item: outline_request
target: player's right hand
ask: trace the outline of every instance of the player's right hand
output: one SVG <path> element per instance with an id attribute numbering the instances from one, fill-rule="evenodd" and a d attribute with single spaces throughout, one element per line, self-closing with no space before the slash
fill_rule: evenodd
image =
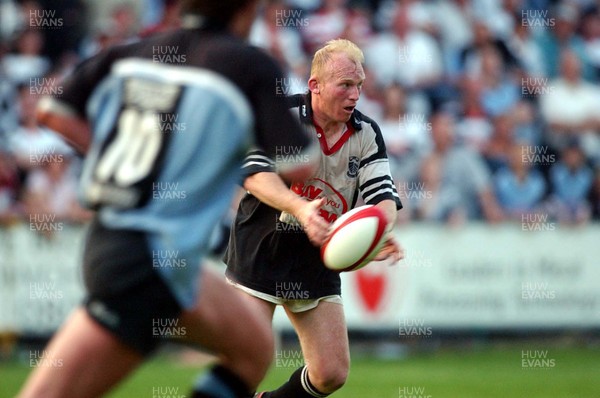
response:
<path id="1" fill-rule="evenodd" d="M 303 227 L 304 231 L 313 245 L 318 246 L 324 244 L 330 233 L 330 225 L 319 215 L 319 210 L 325 203 L 325 197 L 311 201 L 307 201 L 300 209 L 295 216 L 299 220 Z"/>

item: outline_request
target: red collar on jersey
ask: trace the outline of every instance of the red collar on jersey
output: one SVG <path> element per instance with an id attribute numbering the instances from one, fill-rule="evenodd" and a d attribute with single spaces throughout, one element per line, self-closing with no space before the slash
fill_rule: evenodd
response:
<path id="1" fill-rule="evenodd" d="M 335 153 L 346 143 L 355 131 L 355 130 L 349 120 L 346 124 L 346 129 L 338 140 L 331 148 L 329 147 L 324 133 L 321 127 L 317 123 L 313 121 L 313 124 L 315 128 L 317 133 L 317 137 L 319 140 L 321 148 L 323 153 L 328 156 Z"/>
<path id="2" fill-rule="evenodd" d="M 338 141 L 330 148 L 327 143 L 324 133 L 321 127 L 314 122 L 313 115 L 313 111 L 311 105 L 311 92 L 309 91 L 303 95 L 300 94 L 292 97 L 296 97 L 296 104 L 298 104 L 300 121 L 304 124 L 310 124 L 315 127 L 320 144 L 323 153 L 328 156 L 338 151 L 351 136 L 356 131 L 360 131 L 362 128 L 360 121 L 360 115 L 355 108 L 350 119 L 346 124 L 346 129 Z"/>

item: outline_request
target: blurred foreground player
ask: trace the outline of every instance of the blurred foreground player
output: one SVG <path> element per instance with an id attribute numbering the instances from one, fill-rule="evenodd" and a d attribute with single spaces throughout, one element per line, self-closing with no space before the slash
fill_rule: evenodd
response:
<path id="1" fill-rule="evenodd" d="M 60 133 L 81 152 L 87 154 L 82 181 L 82 197 L 87 204 L 98 211 L 87 240 L 84 257 L 84 278 L 87 294 L 83 307 L 76 310 L 45 349 L 51 359 L 61 359 L 62 367 L 37 367 L 23 388 L 19 397 L 93 397 L 102 395 L 136 367 L 164 340 L 157 338 L 154 325 L 175 320 L 186 340 L 215 352 L 221 361 L 196 383 L 192 397 L 235 398 L 252 394 L 267 370 L 272 358 L 272 337 L 267 319 L 221 278 L 199 267 L 212 230 L 229 205 L 244 155 L 252 142 L 272 156 L 282 143 L 292 143 L 308 150 L 309 140 L 276 94 L 276 78 L 282 74 L 274 61 L 242 41 L 250 29 L 257 7 L 257 0 L 184 1 L 184 28 L 133 44 L 112 48 L 83 63 L 65 83 L 62 98 L 45 100 L 39 110 L 39 120 Z M 185 199 L 156 200 L 154 183 L 175 183 L 186 192 Z M 186 56 L 184 66 L 155 62 L 153 54 L 171 48 Z M 180 267 L 155 267 L 156 253 L 176 253 Z M 312 172 L 312 167 L 281 164 L 280 173 L 290 178 Z M 177 120 L 179 132 L 161 125 L 163 120 Z"/>
<path id="2" fill-rule="evenodd" d="M 396 214 L 401 204 L 392 179 L 382 134 L 375 122 L 355 109 L 364 79 L 362 51 L 349 40 L 332 40 L 317 52 L 313 59 L 307 94 L 291 97 L 291 108 L 307 131 L 319 140 L 321 149 L 319 168 L 311 178 L 297 180 L 288 188 L 275 172 L 274 164 L 265 153 L 256 152 L 249 155 L 243 169 L 246 176 L 244 186 L 249 192 L 241 201 L 225 258 L 228 278 L 240 289 L 249 294 L 248 299 L 259 304 L 266 315 L 272 319 L 276 305 L 282 305 L 298 334 L 306 366 L 295 371 L 289 381 L 275 391 L 259 393 L 259 398 L 281 398 L 326 397 L 340 388 L 346 381 L 350 362 L 347 332 L 341 298 L 340 274 L 327 269 L 321 260 L 318 246 L 323 244 L 329 231 L 329 224 L 356 205 L 360 193 L 365 203 L 379 207 L 386 215 L 390 228 L 394 225 Z M 390 237 L 376 259 L 398 261 L 404 256 L 397 243 Z M 288 143 L 278 154 L 298 152 L 292 143 Z"/>

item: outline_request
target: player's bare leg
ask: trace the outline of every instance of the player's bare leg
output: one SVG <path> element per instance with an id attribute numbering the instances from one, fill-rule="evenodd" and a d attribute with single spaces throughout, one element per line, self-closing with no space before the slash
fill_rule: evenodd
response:
<path id="1" fill-rule="evenodd" d="M 245 293 L 239 291 L 230 285 L 219 275 L 205 268 L 203 272 L 199 298 L 196 307 L 189 311 L 184 312 L 181 317 L 182 324 L 186 329 L 186 338 L 209 349 L 220 354 L 220 364 L 246 384 L 248 388 L 255 389 L 264 377 L 272 360 L 273 354 L 273 339 L 270 323 L 270 319 L 265 312 L 260 310 L 252 300 L 244 299 Z"/>
<path id="2" fill-rule="evenodd" d="M 52 339 L 44 352 L 44 360 L 47 364 L 42 364 L 33 371 L 18 397 L 23 398 L 53 398 L 76 397 L 80 398 L 97 397 L 106 392 L 142 362 L 142 356 L 121 342 L 112 334 L 92 320 L 83 308 L 78 308 Z"/>
<path id="3" fill-rule="evenodd" d="M 305 312 L 297 313 L 286 311 L 298 335 L 306 364 L 308 368 L 308 375 L 311 382 L 318 390 L 324 393 L 332 393 L 344 385 L 349 371 L 350 360 L 348 336 L 343 308 L 341 304 L 326 302 L 320 302 L 316 308 Z"/>
<path id="4" fill-rule="evenodd" d="M 260 397 L 269 398 L 298 398 L 325 397 L 342 387 L 346 380 L 349 370 L 350 359 L 348 338 L 342 304 L 327 302 L 322 302 L 315 308 L 306 312 L 294 313 L 286 309 L 287 314 L 298 334 L 306 365 L 292 374 L 288 382 L 275 391 L 265 393 Z"/>

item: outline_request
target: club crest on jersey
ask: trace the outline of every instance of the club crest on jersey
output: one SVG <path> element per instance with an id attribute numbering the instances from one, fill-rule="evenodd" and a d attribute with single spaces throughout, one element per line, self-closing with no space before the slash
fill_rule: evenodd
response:
<path id="1" fill-rule="evenodd" d="M 359 167 L 360 161 L 358 157 L 354 156 L 350 156 L 349 158 L 347 176 L 351 178 L 356 178 L 358 174 Z"/>

